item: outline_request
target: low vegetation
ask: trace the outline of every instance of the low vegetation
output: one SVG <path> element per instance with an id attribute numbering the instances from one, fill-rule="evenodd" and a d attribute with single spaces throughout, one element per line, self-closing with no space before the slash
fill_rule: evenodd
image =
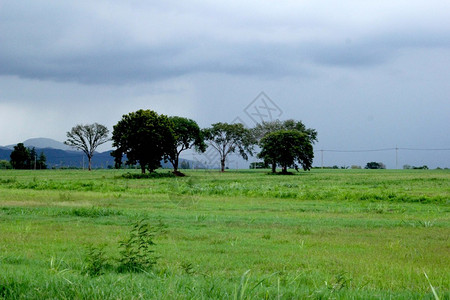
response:
<path id="1" fill-rule="evenodd" d="M 110 170 L 96 170 L 89 173 L 73 170 L 30 171 L 0 170 L 0 299 L 97 298 L 214 299 L 322 299 L 327 298 L 392 299 L 446 299 L 450 297 L 449 237 L 450 220 L 449 216 L 450 174 L 449 170 L 318 170 L 286 176 L 270 176 L 267 169 L 222 172 L 203 170 L 186 170 L 186 177 L 166 176 L 167 171 L 157 171 L 161 176 L 143 177 L 138 171 Z"/>

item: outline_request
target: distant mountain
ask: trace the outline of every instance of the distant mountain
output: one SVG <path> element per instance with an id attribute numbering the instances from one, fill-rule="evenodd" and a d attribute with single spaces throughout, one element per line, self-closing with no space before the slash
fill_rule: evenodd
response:
<path id="1" fill-rule="evenodd" d="M 59 149 L 49 148 L 39 148 L 34 146 L 38 155 L 42 152 L 45 154 L 47 161 L 46 161 L 48 168 L 55 168 L 72 167 L 83 168 L 83 162 L 86 169 L 88 165 L 88 161 L 84 153 L 80 151 L 67 151 Z M 105 152 L 97 153 L 93 156 L 92 163 L 92 168 L 106 168 L 114 165 L 114 158 L 110 154 L 111 151 L 107 151 Z M 4 147 L 0 147 L 0 160 L 10 160 L 10 155 L 13 150 Z"/>
<path id="2" fill-rule="evenodd" d="M 69 146 L 68 146 L 61 142 L 48 138 L 30 138 L 32 139 L 28 139 L 23 142 L 24 146 L 27 147 L 32 148 L 32 147 L 44 149 L 42 148 L 50 148 L 64 150 L 69 151 L 74 149 Z M 4 147 L 12 149 L 16 145 L 9 145 Z"/>

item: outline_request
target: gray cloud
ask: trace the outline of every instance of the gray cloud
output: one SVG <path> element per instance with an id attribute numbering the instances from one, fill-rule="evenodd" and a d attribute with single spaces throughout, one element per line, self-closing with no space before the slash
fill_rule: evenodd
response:
<path id="1" fill-rule="evenodd" d="M 11 144 L 33 137 L 44 136 L 64 141 L 66 131 L 78 123 L 100 122 L 111 128 L 123 114 L 146 107 L 163 114 L 184 116 L 196 119 L 203 128 L 216 121 L 231 121 L 238 116 L 250 123 L 243 110 L 261 91 L 265 91 L 285 113 L 281 117 L 299 119 L 319 131 L 319 142 L 315 148 L 352 149 L 384 148 L 398 146 L 417 148 L 431 147 L 444 148 L 449 146 L 448 123 L 450 63 L 450 4 L 447 0 L 371 1 L 348 0 L 336 2 L 287 0 L 275 2 L 270 0 L 228 1 L 106 1 L 0 0 L 0 145 Z M 432 154 L 413 152 L 410 157 L 402 156 L 402 163 L 448 166 L 448 152 Z M 352 155 L 336 154 L 332 161 L 330 154 L 325 158 L 326 164 L 363 164 L 369 160 L 382 160 L 393 167 L 393 156 L 389 154 L 381 157 L 361 156 L 357 162 Z"/>
<path id="2" fill-rule="evenodd" d="M 162 3 L 100 2 L 5 1 L 0 12 L 0 75 L 13 75 L 26 78 L 61 81 L 72 81 L 87 84 L 122 84 L 130 82 L 156 81 L 188 74 L 207 72 L 272 77 L 309 74 L 316 66 L 367 67 L 381 64 L 396 57 L 400 49 L 415 47 L 448 47 L 450 43 L 448 33 L 450 26 L 443 18 L 448 16 L 443 12 L 421 7 L 420 2 L 408 2 L 408 7 L 382 2 L 372 5 L 351 1 L 345 2 L 342 7 L 321 7 L 324 3 L 306 5 L 294 2 L 281 3 L 252 1 L 247 4 L 236 2 L 212 5 L 204 2 Z M 370 14 L 373 8 L 381 11 L 376 19 Z M 435 6 L 442 7 L 446 5 L 444 1 L 434 1 Z M 382 8 L 391 9 L 383 13 Z M 333 9 L 340 9 L 338 14 Z"/>

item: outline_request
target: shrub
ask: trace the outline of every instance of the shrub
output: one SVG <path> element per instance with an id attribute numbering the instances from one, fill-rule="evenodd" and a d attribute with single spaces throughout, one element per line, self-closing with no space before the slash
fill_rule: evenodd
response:
<path id="1" fill-rule="evenodd" d="M 0 160 L 0 169 L 12 169 L 12 166 L 10 162 L 6 160 Z"/>
<path id="2" fill-rule="evenodd" d="M 96 247 L 92 245 L 89 245 L 85 248 L 87 248 L 87 253 L 85 259 L 85 267 L 84 271 L 87 275 L 92 276 L 98 276 L 103 274 L 105 266 L 107 265 L 107 259 L 103 250 L 103 247 Z"/>
<path id="3" fill-rule="evenodd" d="M 120 249 L 121 247 L 119 262 L 119 272 L 139 272 L 147 270 L 153 267 L 156 263 L 156 258 L 152 249 L 155 244 L 153 241 L 154 234 L 151 230 L 149 224 L 143 220 L 135 223 L 130 233 L 128 238 L 120 242 Z"/>

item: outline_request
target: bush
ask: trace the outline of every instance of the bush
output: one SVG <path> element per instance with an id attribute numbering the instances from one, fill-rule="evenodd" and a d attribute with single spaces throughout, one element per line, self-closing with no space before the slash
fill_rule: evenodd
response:
<path id="1" fill-rule="evenodd" d="M 85 259 L 85 266 L 84 271 L 87 275 L 92 276 L 98 276 L 103 274 L 104 273 L 104 269 L 107 264 L 107 259 L 104 252 L 103 247 L 96 247 L 92 245 L 88 245 L 86 248 L 87 252 Z"/>
<path id="2" fill-rule="evenodd" d="M 120 252 L 121 255 L 119 259 L 119 272 L 138 272 L 145 271 L 153 267 L 156 263 L 156 258 L 152 249 L 155 244 L 153 241 L 154 235 L 150 228 L 149 224 L 142 220 L 135 223 L 128 238 L 120 242 L 120 248 L 123 248 Z"/>
<path id="3" fill-rule="evenodd" d="M 9 161 L 5 160 L 0 160 L 0 169 L 12 169 L 12 166 Z"/>

